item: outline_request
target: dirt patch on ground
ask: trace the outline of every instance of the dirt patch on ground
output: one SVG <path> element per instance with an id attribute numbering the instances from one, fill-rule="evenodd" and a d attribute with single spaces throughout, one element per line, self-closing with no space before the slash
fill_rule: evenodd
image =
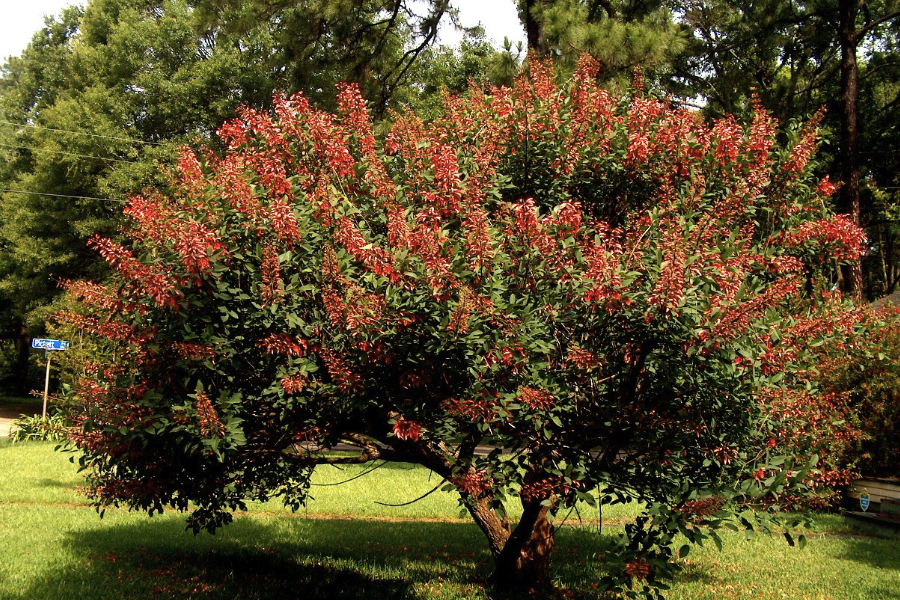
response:
<path id="1" fill-rule="evenodd" d="M 37 403 L 29 402 L 31 403 L 0 403 L 0 437 L 8 437 L 11 424 L 22 415 L 40 415 L 42 411 L 42 405 Z"/>

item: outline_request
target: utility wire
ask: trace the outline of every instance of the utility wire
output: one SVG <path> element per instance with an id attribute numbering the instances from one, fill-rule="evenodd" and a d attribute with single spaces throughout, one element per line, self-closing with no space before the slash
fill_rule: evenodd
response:
<path id="1" fill-rule="evenodd" d="M 103 201 L 108 202 L 123 203 L 128 202 L 125 200 L 119 200 L 115 199 L 81 196 L 59 194 L 35 192 L 19 190 L 0 188 L 0 192 L 5 192 L 52 197 Z"/>
<path id="2" fill-rule="evenodd" d="M 375 470 L 387 464 L 387 460 L 378 465 L 369 468 L 361 473 L 355 476 L 340 482 L 324 484 L 310 484 L 311 486 L 320 487 L 328 487 L 342 485 L 349 482 L 359 478 L 374 471 Z"/>
<path id="3" fill-rule="evenodd" d="M 0 147 L 13 148 L 29 150 L 33 152 L 48 152 L 61 155 L 72 156 L 83 158 L 125 163 L 150 165 L 139 161 L 134 161 L 89 155 L 52 150 L 44 148 L 37 149 L 22 145 L 12 145 L 0 143 Z"/>
<path id="4" fill-rule="evenodd" d="M 22 124 L 0 120 L 0 124 L 5 125 L 9 125 L 17 127 L 26 127 L 62 133 L 85 136 L 104 139 L 108 139 L 150 145 L 163 145 L 162 143 L 139 140 L 134 139 L 100 135 L 83 132 L 59 129 L 29 124 Z"/>

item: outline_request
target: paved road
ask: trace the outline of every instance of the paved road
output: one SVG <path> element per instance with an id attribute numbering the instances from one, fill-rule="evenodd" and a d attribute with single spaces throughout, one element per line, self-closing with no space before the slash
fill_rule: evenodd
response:
<path id="1" fill-rule="evenodd" d="M 4 403 L 0 405 L 0 437 L 8 437 L 10 428 L 12 422 L 23 414 L 40 414 L 41 410 L 41 405 L 33 403 L 10 403 L 8 404 Z"/>

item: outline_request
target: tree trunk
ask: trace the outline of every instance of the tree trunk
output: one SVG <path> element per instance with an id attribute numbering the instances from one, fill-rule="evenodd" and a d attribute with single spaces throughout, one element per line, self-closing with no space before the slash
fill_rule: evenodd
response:
<path id="1" fill-rule="evenodd" d="M 529 53 L 534 53 L 541 57 L 547 57 L 550 53 L 549 49 L 546 44 L 543 33 L 543 26 L 540 21 L 536 18 L 536 9 L 542 0 L 524 0 L 524 3 L 519 5 L 523 8 L 523 16 Z"/>
<path id="2" fill-rule="evenodd" d="M 551 588 L 550 564 L 554 543 L 554 530 L 547 517 L 550 506 L 540 506 L 540 502 L 523 503 L 524 513 L 518 525 L 508 540 L 500 556 L 495 558 L 496 568 L 495 579 L 498 587 L 505 589 L 525 588 L 532 589 L 547 589 Z"/>
<path id="3" fill-rule="evenodd" d="M 849 216 L 856 225 L 861 225 L 858 111 L 858 79 L 856 18 L 859 4 L 854 0 L 840 0 L 839 40 L 841 49 L 841 105 L 842 109 L 840 147 L 842 186 L 838 211 Z M 863 298 L 863 279 L 861 262 L 858 258 L 845 267 L 843 275 L 845 291 L 859 302 Z"/>
<path id="4" fill-rule="evenodd" d="M 547 517 L 551 506 L 542 506 L 540 499 L 523 503 L 523 514 L 514 531 L 510 532 L 508 521 L 499 518 L 491 508 L 489 499 L 483 498 L 469 506 L 469 511 L 475 521 L 487 537 L 496 568 L 494 575 L 494 584 L 503 591 L 526 590 L 543 590 L 551 588 L 550 567 L 551 557 L 554 545 L 554 530 Z"/>
<path id="5" fill-rule="evenodd" d="M 16 354 L 15 367 L 14 384 L 15 390 L 18 395 L 27 395 L 29 391 L 29 383 L 28 378 L 29 368 L 30 346 L 31 341 L 27 334 L 27 330 L 25 325 L 21 325 L 15 343 Z"/>

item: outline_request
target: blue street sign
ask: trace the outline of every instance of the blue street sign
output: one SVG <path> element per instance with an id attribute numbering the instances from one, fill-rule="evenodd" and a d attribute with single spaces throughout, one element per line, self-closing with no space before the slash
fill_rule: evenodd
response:
<path id="1" fill-rule="evenodd" d="M 38 349 L 42 349 L 50 351 L 62 351 L 67 349 L 70 344 L 66 341 L 47 339 L 32 339 L 32 348 Z"/>
<path id="2" fill-rule="evenodd" d="M 870 499 L 869 495 L 867 491 L 863 491 L 860 497 L 860 505 L 861 509 L 865 512 L 869 508 L 870 504 Z"/>

